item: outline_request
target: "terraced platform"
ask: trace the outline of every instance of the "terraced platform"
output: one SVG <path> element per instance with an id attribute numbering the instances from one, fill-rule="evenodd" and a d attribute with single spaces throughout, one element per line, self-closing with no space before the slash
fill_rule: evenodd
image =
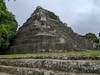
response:
<path id="1" fill-rule="evenodd" d="M 100 61 L 98 60 L 75 60 L 59 59 L 36 59 L 28 58 L 26 59 L 0 59 L 0 70 L 1 74 L 0 75 L 100 75 Z M 7 73 L 9 74 L 6 74 Z"/>

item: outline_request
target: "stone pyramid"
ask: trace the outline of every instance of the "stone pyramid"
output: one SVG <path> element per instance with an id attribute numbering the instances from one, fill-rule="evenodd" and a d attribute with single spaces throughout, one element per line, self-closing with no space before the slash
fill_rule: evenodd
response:
<path id="1" fill-rule="evenodd" d="M 78 51 L 90 49 L 92 46 L 92 44 L 87 40 L 83 37 L 73 32 L 73 30 L 64 23 L 62 22 L 61 21 L 58 16 L 57 17 L 54 13 L 42 8 L 39 5 L 34 12 L 30 17 L 23 25 L 18 31 L 16 36 L 10 48 L 10 52 L 13 53 L 24 53 L 41 52 L 56 52 L 73 51 Z"/>

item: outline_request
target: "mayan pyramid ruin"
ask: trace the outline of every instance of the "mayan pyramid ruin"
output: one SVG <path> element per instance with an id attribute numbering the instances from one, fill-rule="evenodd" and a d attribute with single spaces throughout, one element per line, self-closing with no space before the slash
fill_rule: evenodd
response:
<path id="1" fill-rule="evenodd" d="M 56 52 L 73 51 L 78 51 L 90 49 L 92 46 L 92 44 L 87 40 L 83 37 L 74 32 L 73 31 L 70 27 L 67 26 L 67 24 L 62 22 L 59 18 L 59 17 L 54 14 L 54 13 L 42 8 L 43 7 L 38 6 L 35 11 L 34 11 L 30 17 L 23 25 L 18 31 L 14 40 L 13 41 L 13 42 L 10 48 L 10 52 L 13 53 L 24 53 L 41 52 Z"/>

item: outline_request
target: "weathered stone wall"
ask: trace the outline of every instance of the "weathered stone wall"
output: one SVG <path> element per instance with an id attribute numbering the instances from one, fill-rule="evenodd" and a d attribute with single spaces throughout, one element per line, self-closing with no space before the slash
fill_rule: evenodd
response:
<path id="1" fill-rule="evenodd" d="M 85 73 L 74 73 L 62 72 L 49 70 L 39 69 L 25 68 L 14 67 L 8 66 L 0 66 L 0 73 L 1 71 L 4 72 L 9 73 L 9 75 L 95 75 L 99 75 L 99 74 Z M 3 73 L 4 75 L 8 75 L 8 74 Z M 2 73 L 1 72 L 1 74 L 2 74 Z"/>
<path id="2" fill-rule="evenodd" d="M 11 60 L 12 59 L 6 60 L 8 59 L 4 60 L 6 59 L 1 59 L 0 61 L 0 65 L 11 66 L 21 67 L 36 68 L 49 70 L 58 71 L 66 72 L 79 73 L 91 73 L 100 74 L 100 61 L 95 61 L 97 60 L 91 61 L 92 60 L 88 61 L 90 60 L 84 60 L 86 61 L 82 60 L 54 60 L 50 59 L 52 60 L 48 59 L 17 59 L 13 60 L 15 59 Z M 0 68 L 1 70 L 2 72 L 2 68 Z"/>
<path id="3" fill-rule="evenodd" d="M 14 53 L 24 53 L 41 52 L 59 52 L 63 51 L 61 52 L 68 51 L 79 51 L 83 50 L 90 49 L 92 48 L 92 44 L 90 42 L 79 35 L 73 32 L 73 30 L 65 24 L 61 22 L 58 16 L 57 16 L 52 12 L 51 12 L 39 7 L 40 8 L 37 8 L 31 16 L 23 25 L 18 31 L 15 39 L 13 42 L 9 52 Z"/>

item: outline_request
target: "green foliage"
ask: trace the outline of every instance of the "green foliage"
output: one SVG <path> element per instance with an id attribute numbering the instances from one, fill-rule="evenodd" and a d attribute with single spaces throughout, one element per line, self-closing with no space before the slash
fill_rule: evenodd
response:
<path id="1" fill-rule="evenodd" d="M 88 33 L 84 35 L 86 38 L 94 43 L 99 43 L 100 39 L 100 38 L 97 37 L 96 34 L 92 33 Z"/>
<path id="2" fill-rule="evenodd" d="M 87 33 L 85 36 L 87 39 L 92 40 L 97 38 L 95 34 L 93 33 Z"/>
<path id="3" fill-rule="evenodd" d="M 95 43 L 99 43 L 99 41 L 100 39 L 98 38 L 94 40 Z"/>
<path id="4" fill-rule="evenodd" d="M 10 43 L 10 41 L 14 36 L 16 32 L 17 26 L 18 26 L 16 21 L 14 15 L 13 16 L 11 12 L 7 11 L 5 4 L 3 1 L 4 0 L 0 0 L 0 50 L 3 49 L 7 49 L 9 47 Z"/>
<path id="5" fill-rule="evenodd" d="M 96 36 L 94 33 L 88 33 L 86 34 L 85 35 L 85 36 L 88 40 L 93 41 L 98 38 Z"/>

